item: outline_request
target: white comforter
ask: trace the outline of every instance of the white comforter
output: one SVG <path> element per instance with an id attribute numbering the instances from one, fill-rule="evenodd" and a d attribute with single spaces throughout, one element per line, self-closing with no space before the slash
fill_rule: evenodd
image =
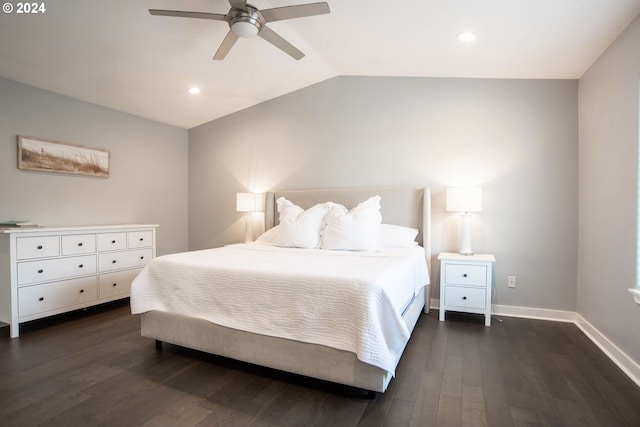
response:
<path id="1" fill-rule="evenodd" d="M 372 253 L 281 248 L 265 244 L 253 243 L 162 256 L 154 259 L 145 267 L 132 284 L 131 307 L 134 314 L 155 310 L 197 317 L 224 326 L 254 333 L 318 344 L 355 353 L 359 360 L 379 367 L 394 374 L 397 363 L 411 334 L 400 315 L 410 299 L 429 282 L 423 247 L 396 249 Z"/>

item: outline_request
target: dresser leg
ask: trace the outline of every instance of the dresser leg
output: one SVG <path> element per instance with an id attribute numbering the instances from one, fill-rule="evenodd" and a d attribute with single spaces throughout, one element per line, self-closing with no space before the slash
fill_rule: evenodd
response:
<path id="1" fill-rule="evenodd" d="M 160 340 L 155 340 L 155 346 L 156 350 L 161 351 L 162 351 L 163 347 L 163 342 Z"/>

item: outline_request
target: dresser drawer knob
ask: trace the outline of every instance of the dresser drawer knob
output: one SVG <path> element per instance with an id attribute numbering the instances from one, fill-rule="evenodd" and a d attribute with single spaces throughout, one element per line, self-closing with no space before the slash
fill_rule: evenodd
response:
<path id="1" fill-rule="evenodd" d="M 38 301 L 44 301 L 44 297 L 39 297 Z"/>
<path id="2" fill-rule="evenodd" d="M 467 300 L 467 297 L 465 296 L 462 297 L 463 300 Z"/>
<path id="3" fill-rule="evenodd" d="M 79 268 L 83 268 L 84 266 L 85 265 L 81 264 L 80 263 Z"/>
<path id="4" fill-rule="evenodd" d="M 79 247 L 82 247 L 83 245 L 82 241 L 81 243 L 80 241 L 78 244 Z"/>
<path id="5" fill-rule="evenodd" d="M 37 248 L 39 250 L 43 249 L 43 246 L 42 245 L 38 245 Z"/>
<path id="6" fill-rule="evenodd" d="M 112 260 L 112 264 L 115 264 L 117 261 L 116 260 Z"/>
<path id="7" fill-rule="evenodd" d="M 116 240 L 112 240 L 111 243 L 114 244 L 116 243 Z"/>
<path id="8" fill-rule="evenodd" d="M 116 287 L 117 285 L 117 283 L 113 283 L 113 285 L 111 286 Z"/>
<path id="9" fill-rule="evenodd" d="M 469 276 L 468 275 L 467 273 L 463 273 L 465 274 L 461 274 L 463 275 L 461 276 L 465 278 Z"/>
<path id="10" fill-rule="evenodd" d="M 81 288 L 80 293 L 84 293 L 84 289 L 82 289 Z"/>
<path id="11" fill-rule="evenodd" d="M 139 240 L 140 241 L 144 241 L 144 238 L 141 237 Z"/>
<path id="12" fill-rule="evenodd" d="M 143 260 L 144 258 L 144 256 L 142 256 L 141 255 L 140 260 Z"/>
<path id="13" fill-rule="evenodd" d="M 44 272 L 44 270 L 42 269 L 40 269 L 36 272 L 40 274 Z"/>

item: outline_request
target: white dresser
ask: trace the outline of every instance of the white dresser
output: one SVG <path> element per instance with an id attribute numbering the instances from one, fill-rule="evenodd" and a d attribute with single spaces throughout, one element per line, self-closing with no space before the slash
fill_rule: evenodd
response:
<path id="1" fill-rule="evenodd" d="M 492 277 L 492 269 L 495 259 L 493 255 L 487 254 L 463 255 L 455 253 L 441 253 L 438 258 L 441 262 L 440 277 L 440 299 L 439 320 L 444 322 L 446 311 L 455 311 L 481 314 L 485 314 L 485 326 L 491 325 Z"/>
<path id="2" fill-rule="evenodd" d="M 19 336 L 19 323 L 119 299 L 129 297 L 131 283 L 138 273 L 156 254 L 156 225 L 131 224 L 96 226 L 21 228 L 0 230 L 0 321 L 10 324 L 10 334 L 12 338 Z"/>

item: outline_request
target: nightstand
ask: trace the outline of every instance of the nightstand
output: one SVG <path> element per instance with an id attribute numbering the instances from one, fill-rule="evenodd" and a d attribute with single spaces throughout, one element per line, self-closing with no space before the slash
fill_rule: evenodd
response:
<path id="1" fill-rule="evenodd" d="M 445 311 L 452 311 L 485 314 L 485 325 L 490 327 L 491 321 L 492 277 L 492 267 L 495 260 L 494 255 L 486 254 L 463 255 L 456 253 L 441 253 L 438 257 L 441 263 L 440 276 L 440 298 L 439 321 L 445 321 Z"/>

